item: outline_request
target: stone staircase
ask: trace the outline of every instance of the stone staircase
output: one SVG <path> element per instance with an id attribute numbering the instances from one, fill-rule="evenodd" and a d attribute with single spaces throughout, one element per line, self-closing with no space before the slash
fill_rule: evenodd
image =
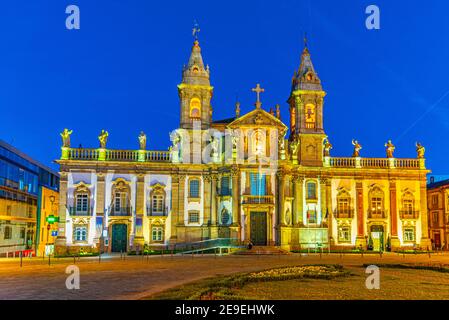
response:
<path id="1" fill-rule="evenodd" d="M 241 255 L 283 255 L 290 254 L 290 252 L 288 251 L 275 246 L 253 246 L 251 250 L 245 249 L 234 253 L 234 254 Z"/>

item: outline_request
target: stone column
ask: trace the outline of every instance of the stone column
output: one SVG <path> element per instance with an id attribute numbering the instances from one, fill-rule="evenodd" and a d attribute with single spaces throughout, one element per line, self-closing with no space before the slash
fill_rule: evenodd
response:
<path id="1" fill-rule="evenodd" d="M 331 183 L 331 179 L 327 179 L 325 186 L 326 186 L 326 204 L 328 215 L 327 221 L 328 223 L 329 240 L 329 244 L 331 247 L 334 243 L 334 239 L 332 234 L 333 230 L 333 219 L 332 204 Z"/>
<path id="2" fill-rule="evenodd" d="M 240 171 L 237 169 L 239 168 L 235 166 L 231 168 L 232 182 L 232 222 L 233 226 L 240 226 L 240 175 Z"/>
<path id="3" fill-rule="evenodd" d="M 427 202 L 427 188 L 425 175 L 424 177 L 420 182 L 420 210 L 421 230 L 422 234 L 421 235 L 421 239 L 420 246 L 426 249 L 428 248 L 431 249 L 431 243 L 429 237 L 428 223 Z"/>
<path id="4" fill-rule="evenodd" d="M 179 176 L 179 180 L 178 207 L 178 214 L 177 225 L 180 226 L 185 226 L 184 218 L 185 214 L 185 200 L 186 194 L 185 187 L 186 175 L 184 174 L 180 174 Z"/>
<path id="5" fill-rule="evenodd" d="M 55 242 L 55 252 L 60 254 L 65 253 L 66 243 L 66 225 L 67 215 L 66 217 L 67 210 L 66 205 L 67 207 L 67 197 L 68 173 L 61 170 L 60 175 L 60 179 L 59 202 L 59 216 L 58 231 L 58 235 Z"/>
<path id="6" fill-rule="evenodd" d="M 178 214 L 179 210 L 179 176 L 178 174 L 174 174 L 173 176 L 172 174 L 171 185 L 172 189 L 171 206 L 172 211 L 171 212 L 170 239 L 170 243 L 176 243 L 177 237 Z"/>
<path id="7" fill-rule="evenodd" d="M 392 248 L 400 247 L 400 243 L 398 237 L 398 222 L 397 201 L 396 182 L 394 181 L 390 181 L 390 224 L 391 244 Z"/>
<path id="8" fill-rule="evenodd" d="M 326 193 L 326 184 L 328 179 L 326 178 L 320 178 L 320 197 L 321 217 L 321 223 L 326 222 L 327 222 L 327 218 L 326 216 L 328 213 Z"/>
<path id="9" fill-rule="evenodd" d="M 286 224 L 284 211 L 286 210 L 284 209 L 285 203 L 285 173 L 282 171 L 278 171 L 277 175 L 278 183 L 279 188 L 278 189 L 277 200 L 278 198 L 278 214 L 276 218 L 276 222 L 278 227 L 283 226 Z"/>
<path id="10" fill-rule="evenodd" d="M 217 207 L 217 188 L 218 174 L 216 173 L 212 173 L 211 176 L 211 220 L 210 235 L 211 239 L 219 238 L 218 237 L 218 228 Z"/>
<path id="11" fill-rule="evenodd" d="M 143 219 L 145 215 L 146 208 L 145 203 L 145 185 L 144 181 L 145 175 L 141 173 L 137 174 L 136 191 L 136 204 L 135 202 L 136 210 L 136 215 L 135 236 L 134 241 L 136 245 L 143 246 L 144 242 L 143 229 Z M 138 220 L 140 220 L 140 226 L 136 225 Z"/>
<path id="12" fill-rule="evenodd" d="M 303 191 L 303 187 L 304 177 L 297 177 L 296 181 L 295 182 L 295 194 L 294 198 L 296 210 L 296 217 L 295 224 L 299 226 L 303 225 L 303 196 L 304 198 Z"/>
<path id="13" fill-rule="evenodd" d="M 97 184 L 95 190 L 96 188 L 96 215 L 99 216 L 103 216 L 104 218 L 105 204 L 105 174 L 102 172 L 97 172 Z"/>
<path id="14" fill-rule="evenodd" d="M 356 182 L 356 201 L 357 223 L 357 230 L 356 245 L 358 248 L 361 244 L 363 248 L 366 248 L 365 230 L 364 207 L 363 200 L 364 202 L 363 193 L 363 183 L 361 182 Z"/>
<path id="15" fill-rule="evenodd" d="M 211 177 L 209 174 L 205 174 L 204 176 L 203 174 L 204 186 L 204 215 L 203 226 L 209 226 L 211 223 Z"/>
<path id="16" fill-rule="evenodd" d="M 218 222 L 217 215 L 217 187 L 218 175 L 214 172 L 211 176 L 211 224 L 213 225 L 217 225 L 217 220 Z"/>

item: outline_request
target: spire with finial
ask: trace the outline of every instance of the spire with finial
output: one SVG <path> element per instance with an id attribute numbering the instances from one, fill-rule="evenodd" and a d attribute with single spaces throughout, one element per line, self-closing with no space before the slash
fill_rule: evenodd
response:
<path id="1" fill-rule="evenodd" d="M 280 105 L 278 104 L 276 104 L 275 108 L 276 106 L 276 118 L 280 119 Z"/>
<path id="2" fill-rule="evenodd" d="M 308 41 L 307 32 L 304 35 L 304 47 L 303 51 L 301 55 L 301 61 L 299 69 L 295 71 L 292 82 L 292 90 L 305 90 L 322 91 L 321 82 L 315 70 L 312 62 L 310 53 L 308 47 Z"/>
<path id="3" fill-rule="evenodd" d="M 187 66 L 184 66 L 182 83 L 188 84 L 203 85 L 210 86 L 209 76 L 210 76 L 209 66 L 205 66 L 204 64 L 198 39 L 198 35 L 200 31 L 199 24 L 195 21 L 194 26 L 192 30 L 192 34 L 194 38 L 194 41 L 189 60 Z"/>
<path id="4" fill-rule="evenodd" d="M 238 101 L 236 101 L 235 106 L 235 112 L 236 118 L 240 117 L 240 102 Z"/>

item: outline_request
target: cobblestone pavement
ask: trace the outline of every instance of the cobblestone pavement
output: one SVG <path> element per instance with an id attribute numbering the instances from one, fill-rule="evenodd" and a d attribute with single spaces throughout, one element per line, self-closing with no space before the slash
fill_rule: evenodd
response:
<path id="1" fill-rule="evenodd" d="M 65 273 L 66 267 L 74 264 L 73 259 L 52 259 L 49 267 L 47 259 L 37 258 L 24 258 L 22 268 L 19 259 L 0 259 L 0 299 L 138 299 L 169 288 L 174 286 L 208 277 L 239 272 L 259 270 L 278 266 L 321 263 L 326 264 L 340 264 L 352 267 L 356 267 L 366 263 L 372 264 L 381 263 L 403 263 L 442 264 L 449 265 L 449 254 L 434 254 L 430 256 L 424 254 L 414 255 L 410 254 L 402 255 L 391 253 L 381 256 L 372 254 L 363 256 L 354 254 L 341 255 L 337 254 L 320 254 L 301 255 L 297 254 L 276 256 L 220 256 L 216 257 L 212 255 L 184 256 L 156 256 L 144 257 L 128 256 L 124 261 L 118 256 L 103 257 L 100 264 L 98 258 L 82 258 L 74 263 L 80 268 L 80 290 L 68 290 L 64 284 L 68 275 Z"/>

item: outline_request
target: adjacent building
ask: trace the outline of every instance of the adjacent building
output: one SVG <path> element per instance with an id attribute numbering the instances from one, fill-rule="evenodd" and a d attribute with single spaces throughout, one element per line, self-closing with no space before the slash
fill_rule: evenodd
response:
<path id="1" fill-rule="evenodd" d="M 428 210 L 429 232 L 430 239 L 434 250 L 449 250 L 449 180 L 435 181 L 432 176 L 430 183 L 428 185 Z"/>
<path id="2" fill-rule="evenodd" d="M 40 225 L 41 209 L 46 200 L 46 196 L 48 192 L 52 193 L 56 200 L 59 200 L 59 177 L 56 172 L 34 160 L 12 146 L 0 140 L 0 255 L 13 254 L 17 254 L 22 251 L 27 255 L 30 253 L 35 254 L 38 247 L 36 245 L 40 240 Z"/>
<path id="3" fill-rule="evenodd" d="M 214 90 L 209 67 L 204 64 L 199 42 L 195 39 L 189 59 L 182 71 L 182 81 L 178 86 L 179 106 L 173 106 L 173 112 L 180 111 L 180 126 L 170 135 L 171 145 L 169 150 L 147 150 L 145 133 L 141 132 L 133 150 L 116 150 L 107 148 L 108 131 L 103 130 L 99 136 L 99 148 L 70 148 L 70 130 L 64 129 L 62 153 L 59 160 L 61 176 L 59 210 L 61 222 L 56 245 L 61 254 L 78 250 L 95 251 L 99 249 L 116 252 L 149 245 L 174 245 L 219 238 L 230 238 L 259 245 L 277 245 L 286 248 L 306 248 L 327 247 L 345 249 L 360 248 L 376 250 L 429 247 L 427 216 L 426 170 L 423 146 L 416 144 L 417 158 L 396 158 L 394 145 L 390 140 L 385 144 L 386 158 L 363 157 L 360 143 L 353 139 L 354 153 L 346 157 L 331 157 L 332 146 L 325 132 L 324 119 L 325 92 L 307 47 L 302 52 L 299 68 L 295 71 L 292 80 L 285 79 L 286 86 L 291 88 L 288 100 L 290 124 L 282 122 L 279 104 L 265 111 L 262 107 L 263 88 L 258 84 L 252 90 L 255 95 L 255 108 L 249 113 L 241 114 L 240 103 L 236 104 L 234 114 L 223 120 L 214 120 L 211 102 Z"/>

